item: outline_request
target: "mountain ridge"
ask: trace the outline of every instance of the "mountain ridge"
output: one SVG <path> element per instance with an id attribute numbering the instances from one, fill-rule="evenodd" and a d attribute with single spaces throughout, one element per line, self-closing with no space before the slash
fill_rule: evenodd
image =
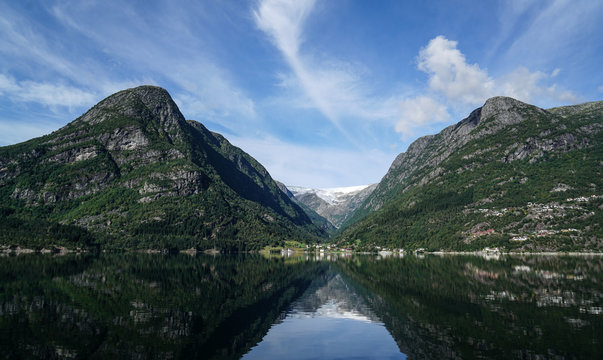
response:
<path id="1" fill-rule="evenodd" d="M 560 228 L 561 224 L 571 222 L 560 219 L 561 215 L 548 222 L 527 208 L 528 203 L 537 203 L 544 208 L 553 206 L 550 201 L 557 201 L 557 207 L 569 208 L 568 200 L 554 190 L 562 185 L 568 187 L 567 193 L 579 197 L 589 195 L 600 196 L 601 182 L 603 101 L 546 110 L 506 97 L 496 97 L 487 100 L 483 106 L 471 112 L 468 117 L 434 135 L 429 135 L 418 139 L 410 145 L 407 151 L 398 155 L 377 187 L 343 227 L 344 231 L 338 242 L 348 244 L 386 244 L 396 247 L 429 247 L 435 249 L 471 249 L 488 244 L 498 244 L 504 247 L 534 250 L 581 248 L 579 236 L 558 234 L 574 227 Z M 587 238 L 584 245 L 598 249 L 602 248 L 600 224 L 576 220 L 592 211 L 596 219 L 601 216 L 597 198 L 571 217 L 584 228 L 578 234 Z M 499 212 L 510 207 L 515 207 L 531 216 L 522 220 L 520 215 L 501 215 L 508 221 L 497 222 L 471 211 Z M 537 232 L 548 231 L 547 236 L 533 238 Z M 465 216 L 451 214 L 453 207 L 457 211 Z M 500 223 L 503 228 L 492 227 L 496 223 Z M 498 205 L 498 210 L 486 208 Z M 558 173 L 552 165 L 558 165 Z M 522 240 L 509 242 L 513 238 Z"/>
<path id="2" fill-rule="evenodd" d="M 60 243 L 79 242 L 78 236 L 83 236 L 91 243 L 95 237 L 102 247 L 118 247 L 233 248 L 258 248 L 290 239 L 314 241 L 327 235 L 323 231 L 313 226 L 310 219 L 301 208 L 282 193 L 265 168 L 250 156 L 228 142 L 223 136 L 209 131 L 201 123 L 185 119 L 166 90 L 152 86 L 143 86 L 118 92 L 101 101 L 75 120 L 53 133 L 18 144 L 0 148 L 0 206 L 12 222 L 6 227 L 6 233 L 21 236 L 20 228 L 33 229 L 32 219 L 38 217 L 47 222 L 31 242 L 38 246 L 49 233 Z M 66 239 L 61 238 L 64 229 L 85 234 Z M 3 242 L 11 243 L 10 235 L 4 235 Z"/>
<path id="3" fill-rule="evenodd" d="M 371 193 L 378 184 L 372 184 L 370 185 L 364 185 L 348 187 L 318 189 L 295 186 L 289 186 L 288 188 L 297 200 L 304 204 L 317 213 L 328 220 L 336 228 L 340 228 L 343 223 L 349 218 Z"/>
<path id="4" fill-rule="evenodd" d="M 603 195 L 603 101 L 553 108 L 547 110 L 507 97 L 492 97 L 462 120 L 434 135 L 423 136 L 398 155 L 380 182 L 357 191 L 303 189 L 289 188 L 273 180 L 267 170 L 255 159 L 197 121 L 186 120 L 167 91 L 150 85 L 120 91 L 99 102 L 77 119 L 50 134 L 10 146 L 0 147 L 0 244 L 40 247 L 48 243 L 81 247 L 94 246 L 108 249 L 147 248 L 255 250 L 292 241 L 303 243 L 320 241 L 340 228 L 335 241 L 341 245 L 363 248 L 378 246 L 458 250 L 497 245 L 502 248 L 535 251 L 586 249 L 602 251 Z"/>

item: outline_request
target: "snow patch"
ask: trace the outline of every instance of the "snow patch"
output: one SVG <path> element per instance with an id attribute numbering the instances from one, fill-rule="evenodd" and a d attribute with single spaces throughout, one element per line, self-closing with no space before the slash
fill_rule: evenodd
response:
<path id="1" fill-rule="evenodd" d="M 344 201 L 351 196 L 352 196 L 365 189 L 371 185 L 361 185 L 357 186 L 343 187 L 332 188 L 316 189 L 297 186 L 287 186 L 288 189 L 296 196 L 309 193 L 313 193 L 317 196 L 331 205 L 335 205 Z"/>

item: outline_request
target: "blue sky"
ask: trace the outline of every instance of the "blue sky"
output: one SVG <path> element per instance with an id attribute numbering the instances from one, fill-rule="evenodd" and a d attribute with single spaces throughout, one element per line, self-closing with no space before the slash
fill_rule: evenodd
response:
<path id="1" fill-rule="evenodd" d="M 22 1 L 0 0 L 0 145 L 10 145 L 51 132 L 76 118 L 103 98 L 119 90 L 148 83 L 167 88 L 186 118 L 200 121 L 258 159 L 276 179 L 290 185 L 318 187 L 349 186 L 379 182 L 394 158 L 419 136 L 436 133 L 448 125 L 458 122 L 492 95 L 507 95 L 545 108 L 603 99 L 603 1 L 512 1 L 353 1 L 349 0 L 167 1 Z"/>

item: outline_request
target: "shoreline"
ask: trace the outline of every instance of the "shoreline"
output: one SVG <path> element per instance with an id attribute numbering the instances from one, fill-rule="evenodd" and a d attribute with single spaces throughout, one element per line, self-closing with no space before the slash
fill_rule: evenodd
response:
<path id="1" fill-rule="evenodd" d="M 412 251 L 395 252 L 389 251 L 367 252 L 337 251 L 309 251 L 305 249 L 281 249 L 285 251 L 263 251 L 265 250 L 240 252 L 238 253 L 253 254 L 270 254 L 286 256 L 308 254 L 321 255 L 330 254 L 353 255 L 373 255 L 385 257 L 394 256 L 405 256 L 412 255 L 419 256 L 423 255 L 450 256 L 458 255 L 490 257 L 503 256 L 586 256 L 590 257 L 603 256 L 603 252 L 594 252 L 590 251 L 586 252 L 575 251 L 565 252 L 548 251 L 526 252 L 518 252 L 512 251 L 508 252 L 498 251 L 435 251 L 431 252 L 427 251 L 418 252 Z M 65 247 L 55 246 L 39 249 L 22 248 L 18 246 L 15 249 L 5 245 L 0 245 L 0 256 L 18 255 L 27 254 L 46 254 L 59 255 L 91 253 L 89 250 L 79 248 L 73 249 L 69 249 Z M 194 256 L 201 254 L 209 255 L 230 254 L 221 252 L 217 249 L 198 250 L 191 248 L 174 252 L 168 252 L 167 250 L 151 249 L 142 249 L 128 250 L 124 249 L 114 250 L 99 250 L 103 253 L 135 253 L 158 254 L 168 254 L 179 253 Z"/>

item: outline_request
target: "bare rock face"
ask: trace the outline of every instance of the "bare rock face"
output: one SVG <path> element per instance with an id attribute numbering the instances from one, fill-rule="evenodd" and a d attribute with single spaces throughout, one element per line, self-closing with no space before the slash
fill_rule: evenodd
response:
<path id="1" fill-rule="evenodd" d="M 179 110 L 167 91 L 159 87 L 151 86 L 143 86 L 135 88 L 121 91 L 105 99 L 96 105 L 78 120 L 92 124 L 97 124 L 110 119 L 115 113 L 127 117 L 135 117 L 149 120 L 156 119 L 161 126 L 173 126 L 185 121 L 184 117 Z"/>
<path id="2" fill-rule="evenodd" d="M 111 151 L 118 150 L 134 150 L 145 146 L 150 142 L 147 138 L 140 127 L 136 126 L 130 126 L 125 128 L 116 128 L 111 132 L 102 134 L 98 139 L 105 147 L 106 149 Z"/>
<path id="3" fill-rule="evenodd" d="M 497 96 L 499 97 L 494 97 L 487 100 L 481 109 L 480 122 L 490 118 L 494 118 L 497 124 L 504 126 L 514 124 L 522 121 L 526 119 L 526 115 L 535 113 L 546 114 L 545 110 L 536 107 L 522 102 L 509 97 Z"/>
<path id="4" fill-rule="evenodd" d="M 98 155 L 98 151 L 96 147 L 86 147 L 82 148 L 77 148 L 71 149 L 49 157 L 46 161 L 64 163 L 72 163 L 87 160 L 93 158 Z"/>

